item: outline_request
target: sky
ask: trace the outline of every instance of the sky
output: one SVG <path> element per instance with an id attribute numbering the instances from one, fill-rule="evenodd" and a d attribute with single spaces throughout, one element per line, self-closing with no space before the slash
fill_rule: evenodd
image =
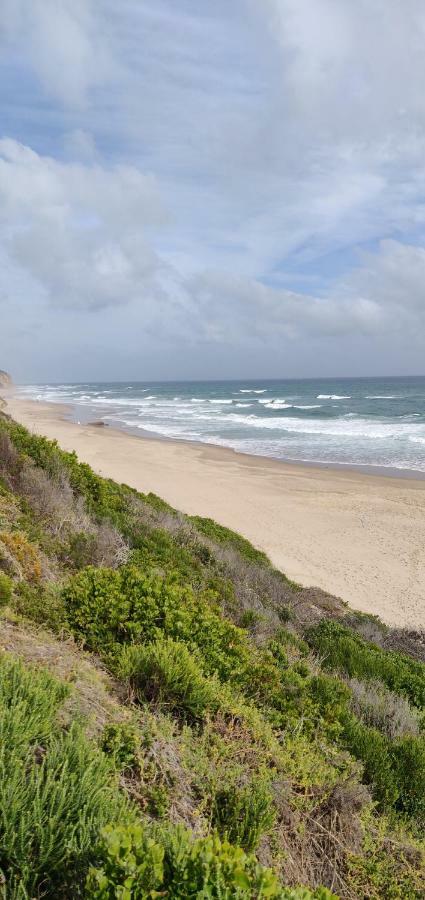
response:
<path id="1" fill-rule="evenodd" d="M 425 373 L 425 4 L 418 0 L 119 0 L 0 0 L 0 365 L 21 382 L 417 374 Z"/>

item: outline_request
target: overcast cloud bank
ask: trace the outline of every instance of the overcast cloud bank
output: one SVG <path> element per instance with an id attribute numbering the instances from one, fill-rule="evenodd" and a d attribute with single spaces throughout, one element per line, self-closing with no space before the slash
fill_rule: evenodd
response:
<path id="1" fill-rule="evenodd" d="M 425 161 L 425 10 L 419 0 L 353 3 L 349 0 L 249 0 L 211 3 L 131 0 L 122 6 L 103 0 L 6 0 L 0 9 L 1 99 L 4 136 L 0 143 L 0 362 L 23 380 L 50 379 L 220 377 L 240 374 L 293 376 L 336 373 L 417 372 L 423 371 L 425 299 L 424 173 Z"/>

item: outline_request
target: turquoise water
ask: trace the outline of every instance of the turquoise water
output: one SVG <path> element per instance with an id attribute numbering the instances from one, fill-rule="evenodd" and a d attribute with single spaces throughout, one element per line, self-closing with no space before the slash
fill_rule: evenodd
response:
<path id="1" fill-rule="evenodd" d="M 425 378 L 391 378 L 284 380 L 252 380 L 205 382 L 146 382 L 32 385 L 21 389 L 28 395 L 47 401 L 71 403 L 74 408 L 74 417 L 80 421 L 103 420 L 110 425 L 141 433 L 146 432 L 170 438 L 199 441 L 230 447 L 242 452 L 298 461 L 384 467 L 425 472 Z"/>

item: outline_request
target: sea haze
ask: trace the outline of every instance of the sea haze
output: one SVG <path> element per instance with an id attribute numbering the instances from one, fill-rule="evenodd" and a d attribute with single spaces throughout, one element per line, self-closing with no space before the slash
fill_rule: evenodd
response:
<path id="1" fill-rule="evenodd" d="M 72 404 L 74 418 L 82 422 L 102 419 L 107 424 L 142 434 L 146 432 L 163 437 L 204 442 L 229 447 L 241 452 L 287 460 L 335 464 L 374 466 L 425 472 L 425 377 L 288 380 L 254 380 L 203 382 L 139 382 L 31 385 L 20 388 L 26 395 L 39 400 Z"/>

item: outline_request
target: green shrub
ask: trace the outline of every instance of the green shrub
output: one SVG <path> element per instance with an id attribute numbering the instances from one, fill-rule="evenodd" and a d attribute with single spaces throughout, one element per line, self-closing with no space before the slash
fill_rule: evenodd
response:
<path id="1" fill-rule="evenodd" d="M 11 601 L 13 592 L 13 580 L 4 573 L 0 571 L 0 607 L 8 605 Z"/>
<path id="2" fill-rule="evenodd" d="M 254 851 L 257 847 L 261 837 L 271 828 L 275 819 L 276 813 L 269 785 L 262 779 L 258 778 L 243 786 L 232 785 L 218 790 L 214 799 L 213 818 L 212 823 L 228 841 L 241 847 L 247 851 Z"/>
<path id="3" fill-rule="evenodd" d="M 150 833 L 140 825 L 129 828 L 104 829 L 97 868 L 91 871 L 88 879 L 86 897 L 90 900 L 147 900 L 156 896 L 166 896 L 175 900 L 187 900 L 205 898 L 212 900 L 296 900 L 332 900 L 333 895 L 323 888 L 311 893 L 308 889 L 286 889 L 281 887 L 272 872 L 259 864 L 254 857 L 214 835 L 193 840 L 188 832 L 180 826 Z"/>
<path id="4" fill-rule="evenodd" d="M 397 652 L 384 650 L 364 640 L 354 632 L 338 623 L 330 620 L 324 620 L 307 632 L 307 639 L 310 644 L 323 658 L 323 667 L 330 669 L 338 669 L 346 673 L 351 677 L 356 677 L 365 680 L 381 680 L 391 690 L 407 697 L 415 705 L 421 709 L 425 708 L 425 665 Z"/>
<path id="5" fill-rule="evenodd" d="M 400 792 L 391 754 L 391 742 L 375 728 L 368 727 L 351 716 L 347 716 L 342 737 L 342 741 L 350 752 L 363 763 L 365 780 L 371 785 L 374 798 L 378 801 L 382 809 L 390 809 L 394 807 L 398 800 Z"/>
<path id="6" fill-rule="evenodd" d="M 131 770 L 136 770 L 140 767 L 141 755 L 141 739 L 137 730 L 131 723 L 125 722 L 113 722 L 106 725 L 103 731 L 101 742 L 101 748 L 106 755 L 112 757 L 114 763 L 114 767 L 120 771 Z"/>
<path id="7" fill-rule="evenodd" d="M 256 625 L 262 620 L 262 615 L 252 609 L 248 609 L 243 611 L 240 617 L 240 627 L 247 629 L 253 628 Z"/>
<path id="8" fill-rule="evenodd" d="M 256 563 L 259 563 L 270 568 L 270 562 L 265 553 L 257 549 L 246 539 L 241 535 L 219 524 L 212 519 L 195 516 L 191 516 L 190 520 L 196 527 L 198 531 L 217 543 L 230 546 L 238 552 L 242 557 Z"/>
<path id="9" fill-rule="evenodd" d="M 147 645 L 135 645 L 123 648 L 117 663 L 117 674 L 128 683 L 132 692 L 139 702 L 151 702 L 169 712 L 195 720 L 203 718 L 208 711 L 216 711 L 220 704 L 219 684 L 212 678 L 205 677 L 196 658 L 188 649 L 185 644 L 168 639 L 161 639 Z"/>
<path id="10" fill-rule="evenodd" d="M 398 809 L 403 813 L 413 818 L 422 829 L 425 825 L 425 738 L 421 736 L 414 736 L 408 735 L 394 742 L 391 749 L 393 764 L 399 790 Z"/>
<path id="11" fill-rule="evenodd" d="M 139 823 L 131 827 L 110 827 L 103 830 L 101 843 L 97 853 L 97 868 L 93 868 L 89 873 L 85 895 L 88 900 L 142 900 L 160 895 L 158 889 L 162 887 L 164 880 L 164 848 L 150 837 Z"/>
<path id="12" fill-rule="evenodd" d="M 112 777 L 109 763 L 96 747 L 89 744 L 79 726 L 73 724 L 68 732 L 62 732 L 55 718 L 68 690 L 43 671 L 35 672 L 8 658 L 0 660 L 0 869 L 7 884 L 7 897 L 31 897 L 44 895 L 54 898 L 66 895 L 76 897 L 80 895 L 100 829 L 112 821 L 123 821 L 128 809 Z"/>
<path id="13" fill-rule="evenodd" d="M 422 900 L 425 895 L 425 870 L 423 852 L 404 845 L 398 841 L 385 841 L 386 835 L 383 839 L 377 840 L 370 846 L 362 848 L 362 854 L 352 855 L 348 861 L 349 885 L 355 897 L 373 900 Z"/>
<path id="14" fill-rule="evenodd" d="M 255 650 L 244 631 L 227 620 L 214 607 L 208 597 L 197 595 L 188 587 L 183 587 L 171 577 L 166 579 L 153 572 L 145 574 L 133 566 L 125 566 L 119 571 L 89 567 L 72 577 L 63 591 L 62 596 L 71 630 L 91 649 L 105 654 L 116 649 L 120 643 L 146 643 L 163 636 L 186 643 L 188 647 L 202 652 L 204 671 L 209 674 L 217 674 L 222 681 L 230 681 L 236 686 L 245 690 L 251 696 L 268 701 L 280 692 L 280 675 L 271 654 Z"/>
<path id="15" fill-rule="evenodd" d="M 312 699 L 314 706 L 319 709 L 321 724 L 324 726 L 327 736 L 333 739 L 337 739 L 340 735 L 345 723 L 350 696 L 350 692 L 346 685 L 339 679 L 328 675 L 324 673 L 311 677 L 308 687 L 309 693 Z"/>
<path id="16" fill-rule="evenodd" d="M 63 598 L 68 620 L 73 631 L 92 650 L 97 650 L 104 654 L 120 643 L 154 639 L 159 621 L 160 597 L 164 582 L 156 576 L 146 576 L 131 567 L 123 571 L 88 567 L 73 577 L 63 591 Z"/>
<path id="17" fill-rule="evenodd" d="M 92 562 L 95 555 L 96 545 L 96 538 L 94 534 L 83 532 L 77 532 L 70 535 L 66 546 L 63 551 L 63 556 L 67 564 L 74 569 L 81 569 L 87 566 Z"/>
<path id="18" fill-rule="evenodd" d="M 62 632 L 68 629 L 63 600 L 58 586 L 54 584 L 33 585 L 23 581 L 16 584 L 13 599 L 13 610 L 21 616 L 41 625 L 45 625 L 54 632 Z"/>

